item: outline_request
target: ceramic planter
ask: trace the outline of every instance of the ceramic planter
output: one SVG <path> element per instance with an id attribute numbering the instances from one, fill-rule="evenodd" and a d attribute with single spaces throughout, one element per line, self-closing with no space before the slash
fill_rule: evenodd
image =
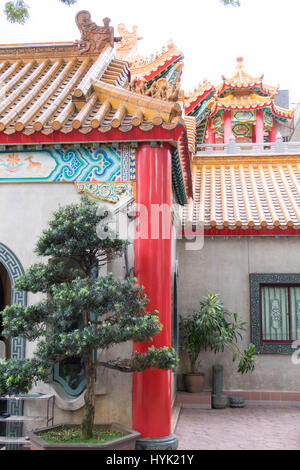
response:
<path id="1" fill-rule="evenodd" d="M 198 393 L 202 392 L 204 384 L 205 374 L 201 373 L 196 373 L 194 374 L 183 374 L 183 379 L 185 388 L 187 392 L 194 393 Z"/>
<path id="2" fill-rule="evenodd" d="M 123 432 L 124 436 L 102 444 L 86 444 L 88 443 L 64 444 L 50 443 L 43 440 L 41 435 L 43 432 L 50 431 L 62 427 L 74 427 L 74 424 L 64 424 L 32 431 L 28 434 L 31 444 L 31 450 L 44 450 L 48 451 L 55 450 L 135 450 L 136 441 L 140 436 L 140 434 L 130 429 L 118 424 L 112 423 L 114 424 L 101 424 L 95 425 L 95 428 L 108 429 Z"/>

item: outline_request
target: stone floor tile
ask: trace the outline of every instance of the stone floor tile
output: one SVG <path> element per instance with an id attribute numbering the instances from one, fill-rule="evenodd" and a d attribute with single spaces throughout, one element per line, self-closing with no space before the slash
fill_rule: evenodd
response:
<path id="1" fill-rule="evenodd" d="M 179 441 L 179 450 L 294 450 L 300 450 L 300 408 L 292 407 L 277 407 L 247 406 L 242 409 L 227 408 L 222 410 L 182 408 L 175 431 Z"/>

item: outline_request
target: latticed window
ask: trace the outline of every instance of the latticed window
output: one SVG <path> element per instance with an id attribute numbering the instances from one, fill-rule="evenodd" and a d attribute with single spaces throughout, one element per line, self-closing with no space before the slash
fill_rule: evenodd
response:
<path id="1" fill-rule="evenodd" d="M 54 368 L 54 381 L 60 383 L 66 392 L 70 395 L 75 397 L 80 395 L 84 391 L 86 387 L 86 379 L 84 366 L 82 358 L 70 358 L 70 359 L 57 363 Z"/>
<path id="2" fill-rule="evenodd" d="M 250 308 L 251 330 L 251 342 L 256 345 L 256 350 L 261 354 L 291 354 L 294 352 L 293 345 L 294 341 L 300 340 L 300 274 L 296 273 L 288 274 L 256 274 L 250 274 Z"/>
<path id="3" fill-rule="evenodd" d="M 286 341 L 288 342 L 300 339 L 300 286 L 289 286 L 268 285 L 264 286 L 261 286 L 261 310 L 262 332 L 262 341 Z"/>
<path id="4" fill-rule="evenodd" d="M 53 371 L 53 380 L 61 385 L 67 394 L 73 397 L 77 397 L 82 394 L 85 389 L 87 384 L 85 370 L 84 361 L 83 357 L 70 357 L 66 359 L 55 364 Z M 80 320 L 73 323 L 73 324 L 66 332 L 72 331 L 76 329 L 83 329 L 83 322 L 84 321 Z M 96 268 L 92 274 L 92 279 L 97 279 L 98 275 L 98 268 Z M 94 350 L 93 357 L 94 363 L 96 360 L 97 352 Z M 92 322 L 96 319 L 92 312 L 90 313 Z"/>

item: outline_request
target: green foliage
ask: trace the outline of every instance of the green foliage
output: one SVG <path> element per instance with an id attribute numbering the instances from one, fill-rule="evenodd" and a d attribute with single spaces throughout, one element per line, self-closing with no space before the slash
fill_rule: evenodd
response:
<path id="1" fill-rule="evenodd" d="M 24 24 L 28 20 L 29 16 L 29 6 L 22 0 L 11 0 L 6 2 L 4 8 L 4 12 L 8 21 L 12 23 L 17 23 Z M 240 0 L 218 0 L 225 6 L 229 5 L 236 6 L 240 6 Z M 75 5 L 77 2 L 77 0 L 58 0 L 68 6 Z"/>
<path id="2" fill-rule="evenodd" d="M 242 338 L 242 332 L 246 330 L 247 323 L 239 320 L 237 314 L 226 311 L 222 302 L 217 295 L 210 292 L 200 303 L 200 308 L 187 318 L 180 317 L 180 331 L 182 348 L 187 353 L 190 360 L 191 368 L 191 372 L 196 372 L 197 361 L 202 350 L 208 350 L 215 353 L 224 352 L 225 348 L 233 351 L 233 361 L 239 358 L 238 372 L 243 374 L 254 370 L 255 364 L 255 349 L 254 345 L 250 344 L 247 350 L 242 353 L 238 347 L 238 340 Z"/>
<path id="3" fill-rule="evenodd" d="M 37 433 L 39 434 L 37 435 L 47 442 L 52 443 L 59 443 L 70 444 L 83 443 L 81 436 L 80 428 L 77 426 L 69 427 L 61 426 L 50 431 Z M 93 437 L 84 442 L 90 444 L 99 444 L 123 437 L 125 433 L 111 429 L 93 429 Z"/>
<path id="4" fill-rule="evenodd" d="M 109 230 L 104 240 L 98 238 L 97 231 L 107 225 L 106 213 L 100 211 L 96 203 L 84 195 L 79 204 L 72 204 L 58 208 L 37 243 L 35 250 L 38 256 L 47 258 L 47 264 L 39 263 L 33 265 L 15 283 L 15 290 L 44 294 L 44 299 L 36 304 L 25 307 L 18 305 L 7 306 L 1 314 L 3 318 L 4 333 L 7 338 L 18 337 L 37 342 L 33 360 L 24 361 L 6 361 L 0 365 L 0 395 L 9 395 L 17 393 L 26 393 L 37 380 L 45 380 L 49 377 L 45 371 L 51 370 L 56 363 L 69 358 L 84 358 L 87 379 L 86 408 L 89 421 L 93 419 L 95 370 L 93 359 L 93 352 L 98 349 L 107 349 L 114 345 L 130 341 L 138 343 L 151 340 L 162 328 L 157 313 L 146 311 L 149 300 L 135 278 L 117 279 L 111 274 L 98 278 L 99 267 L 123 253 L 125 242 L 111 237 Z M 174 369 L 179 361 L 173 348 L 150 348 L 145 354 L 133 354 L 131 358 L 121 358 L 113 361 L 101 362 L 102 366 L 125 372 L 143 371 L 148 368 Z M 90 425 L 86 428 L 92 430 Z"/>
<path id="5" fill-rule="evenodd" d="M 123 372 L 142 372 L 148 368 L 166 370 L 178 368 L 177 367 L 179 363 L 179 359 L 176 354 L 175 350 L 172 348 L 164 347 L 156 349 L 155 347 L 150 347 L 146 353 L 135 353 L 131 360 L 118 358 L 114 362 L 113 360 L 106 363 L 100 363 L 100 364 L 113 369 L 117 368 L 119 370 Z"/>
<path id="6" fill-rule="evenodd" d="M 33 383 L 35 383 L 39 380 L 48 380 L 48 371 L 41 365 L 39 361 L 34 359 L 21 361 L 13 359 L 9 361 L 0 361 L 0 387 L 1 395 L 5 396 L 9 395 L 13 396 L 21 394 L 28 393 Z"/>
<path id="7" fill-rule="evenodd" d="M 4 12 L 6 16 L 8 21 L 12 23 L 17 23 L 24 24 L 29 17 L 28 6 L 23 0 L 17 0 L 13 1 L 9 1 L 5 3 Z"/>
<path id="8" fill-rule="evenodd" d="M 229 5 L 231 5 L 235 7 L 239 7 L 240 5 L 240 1 L 238 0 L 219 0 L 220 2 L 226 6 Z"/>
<path id="9" fill-rule="evenodd" d="M 24 24 L 28 20 L 29 16 L 29 6 L 22 0 L 12 0 L 6 2 L 4 8 L 4 12 L 8 21 L 12 23 L 17 23 Z M 77 0 L 58 0 L 69 6 L 77 3 Z"/>
<path id="10" fill-rule="evenodd" d="M 243 351 L 245 352 L 240 354 L 240 360 L 238 368 L 238 372 L 242 374 L 244 374 L 250 371 L 253 371 L 255 367 L 255 361 L 256 355 L 255 346 L 251 343 L 247 349 Z"/>

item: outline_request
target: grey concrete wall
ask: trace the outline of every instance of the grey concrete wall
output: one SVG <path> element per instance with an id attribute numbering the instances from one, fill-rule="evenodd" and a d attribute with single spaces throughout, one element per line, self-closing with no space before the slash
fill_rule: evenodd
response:
<path id="1" fill-rule="evenodd" d="M 43 261 L 35 256 L 33 251 L 37 240 L 50 219 L 51 215 L 58 207 L 59 203 L 63 205 L 79 201 L 80 197 L 77 193 L 74 184 L 63 183 L 33 184 L 0 184 L 0 242 L 7 246 L 19 259 L 25 270 L 34 262 Z M 96 418 L 97 422 L 115 421 L 131 427 L 131 412 L 132 378 L 131 374 L 126 374 L 110 371 L 104 373 L 100 368 L 97 387 L 98 391 Z M 77 422 L 81 420 L 83 399 L 69 400 L 58 393 L 56 388 L 57 397 L 56 401 L 55 422 Z M 111 268 L 118 275 L 123 275 L 123 260 L 116 260 Z M 54 393 L 53 388 L 43 384 L 39 384 L 35 391 Z M 34 350 L 34 344 L 26 343 L 26 356 L 31 357 Z M 28 294 L 28 304 L 41 300 L 41 296 Z M 122 353 L 131 354 L 132 346 L 129 342 L 122 350 Z M 111 357 L 120 355 L 120 348 L 118 347 L 110 351 Z M 31 407 L 26 412 L 33 414 L 39 414 L 39 410 L 35 410 Z M 133 264 L 131 248 L 130 261 Z M 39 408 L 45 406 L 39 404 Z"/>
<path id="2" fill-rule="evenodd" d="M 188 315 L 198 308 L 200 299 L 211 290 L 215 293 L 219 293 L 227 309 L 235 312 L 250 325 L 250 304 L 249 273 L 300 273 L 300 241 L 298 237 L 293 238 L 247 237 L 225 239 L 221 237 L 213 239 L 206 238 L 203 249 L 199 251 L 186 251 L 184 241 L 179 242 L 179 311 L 181 315 Z M 212 367 L 216 362 L 224 365 L 224 388 L 228 389 L 280 391 L 300 391 L 300 366 L 293 365 L 290 356 L 270 355 L 259 355 L 255 371 L 242 376 L 237 371 L 237 363 L 232 363 L 232 356 L 230 352 L 216 354 L 202 352 L 201 356 L 202 364 L 201 370 L 206 373 L 205 388 L 211 389 Z M 250 327 L 240 344 L 241 348 L 246 347 L 250 340 Z M 182 386 L 180 375 L 185 369 L 187 362 L 183 359 L 179 370 L 179 387 Z"/>
<path id="3" fill-rule="evenodd" d="M 293 123 L 294 130 L 292 131 L 291 140 L 293 142 L 299 142 L 300 140 L 300 104 L 298 104 L 295 111 Z"/>

